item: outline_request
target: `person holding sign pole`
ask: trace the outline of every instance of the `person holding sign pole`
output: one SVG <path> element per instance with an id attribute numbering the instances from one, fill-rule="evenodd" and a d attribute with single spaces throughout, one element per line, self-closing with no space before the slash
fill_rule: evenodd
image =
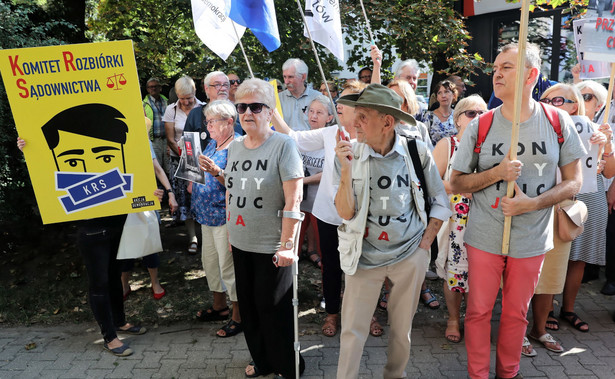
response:
<path id="1" fill-rule="evenodd" d="M 585 150 L 569 116 L 562 111 L 554 110 L 559 118 L 563 140 L 561 144 L 542 106 L 531 98 L 531 92 L 537 80 L 541 65 L 540 52 L 536 45 L 529 44 L 520 58 L 517 44 L 508 44 L 502 48 L 493 65 L 493 82 L 495 95 L 504 102 L 501 106 L 481 116 L 478 120 L 492 120 L 485 136 L 478 141 L 479 121 L 475 120 L 469 124 L 460 142 L 450 180 L 451 190 L 455 193 L 473 193 L 473 202 L 469 213 L 465 239 L 468 256 L 468 290 L 465 326 L 465 337 L 468 356 L 468 373 L 471 378 L 489 378 L 491 315 L 502 282 L 502 308 L 496 351 L 496 377 L 511 378 L 518 376 L 522 344 L 527 326 L 526 317 L 529 303 L 537 283 L 545 252 L 553 248 L 552 205 L 576 195 L 581 185 L 581 159 L 585 154 Z M 504 218 L 513 215 L 508 256 L 503 253 Z M 517 146 L 511 148 L 512 120 L 519 115 L 519 141 Z M 520 114 L 515 115 L 516 79 L 520 79 Z M 514 182 L 515 197 L 506 197 L 507 188 L 505 182 Z M 556 172 L 559 165 L 563 181 L 556 185 Z M 510 160 L 512 148 L 518 151 L 519 160 Z"/>

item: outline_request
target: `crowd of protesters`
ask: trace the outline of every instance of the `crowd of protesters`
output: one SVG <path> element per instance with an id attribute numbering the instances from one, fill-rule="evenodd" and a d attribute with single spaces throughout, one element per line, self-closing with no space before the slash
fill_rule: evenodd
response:
<path id="1" fill-rule="evenodd" d="M 494 61 L 492 104 L 502 104 L 489 111 L 486 101 L 478 95 L 467 96 L 461 72 L 435 84 L 430 105 L 415 94 L 420 73 L 418 61 L 410 59 L 399 64 L 392 80 L 381 84 L 381 52 L 372 45 L 372 66 L 361 68 L 355 80 L 322 82 L 315 91 L 309 83 L 307 65 L 301 59 L 291 58 L 282 64 L 283 92 L 261 79 L 242 79 L 234 73 L 210 72 L 202 81 L 207 99 L 198 100 L 194 80 L 184 75 L 174 83 L 175 103 L 161 94 L 162 80 L 153 77 L 147 81 L 143 109 L 151 124 L 152 156 L 162 190 L 156 195 L 168 197 L 173 225 L 186 224 L 188 254 L 198 253 L 197 224 L 201 226 L 201 259 L 214 302 L 194 316 L 201 321 L 230 320 L 216 334 L 223 339 L 243 332 L 252 358 L 245 371 L 246 378 L 272 374 L 288 378 L 305 369 L 303 357 L 295 367 L 293 340 L 292 269 L 305 244 L 307 258 L 322 271 L 322 305 L 326 312 L 321 332 L 330 338 L 340 334 L 338 378 L 356 378 L 367 335 L 380 336 L 384 331 L 375 313 L 377 306 L 386 310 L 390 325 L 384 378 L 402 377 L 411 353 L 410 337 L 413 316 L 420 301 L 431 310 L 441 306 L 425 282 L 432 258 L 444 285 L 444 299 L 449 316 L 443 338 L 455 344 L 465 339 L 468 355 L 468 375 L 473 378 L 489 377 L 492 309 L 501 289 L 502 305 L 496 349 L 496 377 L 518 378 L 520 357 L 537 355 L 529 339 L 556 353 L 565 348 L 549 332 L 557 331 L 561 319 L 582 333 L 591 327 L 574 312 L 574 304 L 587 265 L 614 267 L 615 187 L 608 178 L 615 176 L 611 123 L 602 121 L 607 92 L 600 83 L 575 79 L 575 83 L 553 85 L 540 76 L 540 50 L 530 44 L 524 53 L 525 67 L 516 67 L 518 48 L 512 44 L 504 46 Z M 125 216 L 85 221 L 79 238 L 90 281 L 90 303 L 105 340 L 105 347 L 118 356 L 133 352 L 117 338 L 116 332 L 144 333 L 146 329 L 126 322 L 123 309 L 121 271 L 113 259 Z M 555 213 L 576 197 L 586 204 L 589 216 L 583 233 L 572 242 L 559 239 Z M 203 152 L 197 163 L 205 178 L 203 183 L 193 183 L 175 175 L 184 149 L 182 135 L 198 132 Z M 514 115 L 515 75 L 521 69 L 523 78 L 518 142 L 526 149 L 512 160 L 510 138 Z M 590 145 L 598 145 L 600 161 L 592 175 L 583 174 L 581 163 L 591 153 L 579 134 L 586 125 L 591 131 Z M 112 231 L 112 241 L 94 251 L 91 231 Z M 157 277 L 158 260 L 154 260 L 151 291 L 157 300 L 166 295 Z M 502 252 L 504 219 L 512 216 L 509 251 Z M 608 271 L 602 293 L 615 295 L 615 269 Z M 564 293 L 559 318 L 555 315 L 553 296 Z M 597 182 L 591 193 L 579 193 L 583 181 Z M 515 196 L 506 197 L 506 182 L 514 182 Z M 123 275 L 124 299 L 131 293 L 127 275 Z M 533 309 L 533 327 L 527 332 L 529 304 Z M 465 300 L 467 309 L 464 323 L 460 304 Z M 301 229 L 297 228 L 302 211 L 306 215 Z"/>

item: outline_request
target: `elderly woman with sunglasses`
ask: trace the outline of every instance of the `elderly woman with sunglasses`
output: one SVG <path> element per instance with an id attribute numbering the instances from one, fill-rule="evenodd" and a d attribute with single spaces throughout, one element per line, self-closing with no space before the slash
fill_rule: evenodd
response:
<path id="1" fill-rule="evenodd" d="M 227 190 L 227 224 L 234 262 L 237 293 L 245 339 L 253 360 L 245 369 L 246 377 L 254 377 L 271 373 L 290 378 L 295 376 L 293 337 L 292 279 L 292 264 L 296 257 L 294 243 L 298 220 L 294 218 L 298 213 L 302 195 L 303 164 L 295 142 L 289 136 L 275 132 L 269 126 L 276 103 L 273 88 L 269 83 L 259 79 L 248 79 L 238 87 L 235 97 L 241 125 L 247 135 L 238 138 L 229 146 L 227 166 L 223 174 Z M 301 357 L 300 372 L 306 365 Z M 282 217 L 278 217 L 278 211 L 282 211 Z"/>
<path id="2" fill-rule="evenodd" d="M 591 120 L 595 122 L 600 122 L 595 118 L 600 108 L 601 110 L 606 102 L 607 94 L 607 89 L 603 85 L 591 80 L 587 80 L 580 82 L 575 85 L 580 92 L 583 98 L 585 109 L 585 115 Z"/>
<path id="3" fill-rule="evenodd" d="M 546 255 L 540 279 L 533 300 L 534 325 L 528 336 L 539 341 L 549 350 L 562 353 L 563 349 L 544 329 L 559 330 L 559 325 L 552 312 L 553 295 L 563 290 L 563 301 L 560 317 L 568 322 L 576 329 L 586 333 L 590 327 L 574 313 L 574 303 L 582 280 L 585 264 L 590 263 L 604 265 L 606 239 L 604 230 L 607 218 L 607 205 L 603 183 L 600 176 L 611 177 L 615 174 L 615 161 L 612 156 L 600 165 L 599 172 L 603 168 L 602 174 L 598 173 L 597 188 L 596 192 L 578 194 L 578 198 L 587 205 L 589 215 L 583 234 L 572 242 L 570 247 L 556 238 L 554 250 Z M 588 144 L 599 144 L 606 154 L 611 153 L 613 148 L 610 142 L 611 129 L 607 124 L 600 126 L 590 121 L 585 115 L 585 104 L 579 91 L 574 85 L 558 84 L 549 88 L 543 93 L 541 101 L 555 106 L 571 115 L 580 135 L 586 127 L 590 129 L 591 137 Z M 584 177 L 585 182 L 594 178 Z M 566 258 L 568 258 L 568 263 L 566 268 Z"/>
<path id="4" fill-rule="evenodd" d="M 209 308 L 198 313 L 197 318 L 202 321 L 216 321 L 229 319 L 230 313 L 227 303 L 227 293 L 233 305 L 231 320 L 217 332 L 217 337 L 229 337 L 237 334 L 242 331 L 241 319 L 237 299 L 234 270 L 232 256 L 229 249 L 226 224 L 225 181 L 223 171 L 227 162 L 228 147 L 234 139 L 240 136 L 233 128 L 237 115 L 236 109 L 232 103 L 226 100 L 215 100 L 205 107 L 204 112 L 207 122 L 207 130 L 212 138 L 199 157 L 199 164 L 202 171 L 206 172 L 204 184 L 194 184 L 192 188 L 192 205 L 191 209 L 195 219 L 201 226 L 202 240 L 202 262 L 209 288 L 213 294 L 213 305 Z"/>
<path id="5" fill-rule="evenodd" d="M 457 343 L 461 342 L 460 323 L 460 310 L 463 297 L 468 290 L 467 280 L 468 276 L 468 269 L 467 254 L 464 242 L 464 236 L 471 199 L 471 194 L 452 194 L 449 181 L 452 163 L 455 159 L 460 140 L 468 124 L 481 114 L 487 111 L 487 105 L 479 95 L 473 95 L 459 101 L 453 113 L 453 119 L 458 131 L 456 135 L 442 139 L 436 144 L 433 154 L 437 166 L 450 200 L 450 205 L 454 215 L 443 225 L 441 230 L 445 233 L 446 249 L 441 246 L 436 263 L 438 275 L 444 279 L 444 294 L 449 316 L 445 333 L 445 337 L 449 342 Z"/>

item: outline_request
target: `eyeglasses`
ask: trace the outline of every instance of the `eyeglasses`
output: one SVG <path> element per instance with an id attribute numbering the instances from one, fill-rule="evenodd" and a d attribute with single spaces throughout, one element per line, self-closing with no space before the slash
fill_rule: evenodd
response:
<path id="1" fill-rule="evenodd" d="M 222 83 L 224 84 L 216 83 L 218 84 L 209 85 L 209 87 L 213 87 L 217 90 L 220 90 L 220 88 L 229 88 L 229 84 L 227 83 Z"/>
<path id="2" fill-rule="evenodd" d="M 597 97 L 593 94 L 589 93 L 586 93 L 582 95 L 585 102 L 589 102 L 593 100 L 593 99 Z"/>
<path id="3" fill-rule="evenodd" d="M 206 124 L 209 126 L 210 125 L 214 123 L 214 122 L 221 121 L 226 121 L 226 119 L 214 119 L 210 120 L 207 120 Z"/>
<path id="4" fill-rule="evenodd" d="M 230 85 L 239 84 L 241 84 L 241 80 L 239 79 L 236 80 L 232 79 L 234 80 L 229 80 Z"/>
<path id="5" fill-rule="evenodd" d="M 243 114 L 247 111 L 248 107 L 252 113 L 255 114 L 261 113 L 263 109 L 263 107 L 269 108 L 270 107 L 263 103 L 252 103 L 248 104 L 244 103 L 236 103 L 236 108 L 239 114 Z"/>
<path id="6" fill-rule="evenodd" d="M 467 110 L 462 113 L 465 115 L 465 116 L 471 119 L 474 119 L 477 115 L 481 115 L 485 112 L 481 110 Z"/>
<path id="7" fill-rule="evenodd" d="M 567 99 L 561 96 L 557 96 L 550 99 L 548 98 L 544 98 L 539 101 L 548 104 L 550 104 L 557 107 L 561 106 L 566 103 L 575 103 L 575 101 Z"/>

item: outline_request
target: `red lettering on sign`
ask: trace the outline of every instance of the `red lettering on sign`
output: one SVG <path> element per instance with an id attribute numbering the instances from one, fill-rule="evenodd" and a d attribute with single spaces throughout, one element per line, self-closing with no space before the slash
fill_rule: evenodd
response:
<path id="1" fill-rule="evenodd" d="M 389 238 L 387 233 L 383 231 L 378 238 L 378 240 L 384 240 L 389 241 Z"/>
<path id="2" fill-rule="evenodd" d="M 17 87 L 23 91 L 24 92 L 19 93 L 19 96 L 23 98 L 27 98 L 29 97 L 29 93 L 28 89 L 24 86 L 22 86 L 26 84 L 26 80 L 22 78 L 21 78 L 16 81 Z"/>
<path id="3" fill-rule="evenodd" d="M 240 214 L 237 218 L 236 225 L 241 225 L 245 227 L 246 226 L 244 221 L 241 215 Z"/>
<path id="4" fill-rule="evenodd" d="M 70 51 L 66 51 L 62 53 L 63 55 L 65 66 L 65 68 L 67 72 L 70 71 L 69 64 L 72 68 L 73 71 L 77 71 L 75 66 L 73 62 L 74 58 L 72 53 Z"/>
<path id="5" fill-rule="evenodd" d="M 23 71 L 20 69 L 17 62 L 19 57 L 17 54 L 15 57 L 15 59 L 13 62 L 12 56 L 9 56 L 9 60 L 10 64 L 13 74 L 13 76 L 15 76 L 17 75 L 16 70 L 18 70 L 20 74 L 20 75 L 24 75 Z"/>

